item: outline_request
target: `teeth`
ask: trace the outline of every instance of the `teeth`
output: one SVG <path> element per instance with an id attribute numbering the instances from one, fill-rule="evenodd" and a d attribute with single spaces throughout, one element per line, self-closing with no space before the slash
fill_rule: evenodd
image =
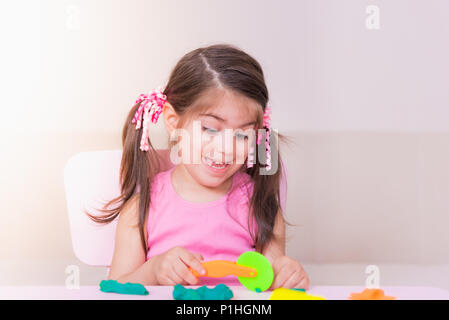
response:
<path id="1" fill-rule="evenodd" d="M 207 165 L 211 166 L 212 167 L 217 169 L 221 169 L 227 166 L 229 164 L 225 163 L 219 163 L 215 162 L 212 160 L 206 157 L 205 158 Z"/>

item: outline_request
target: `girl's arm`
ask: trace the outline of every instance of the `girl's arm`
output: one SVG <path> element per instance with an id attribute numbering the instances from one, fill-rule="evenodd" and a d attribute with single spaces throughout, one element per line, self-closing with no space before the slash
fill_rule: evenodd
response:
<path id="1" fill-rule="evenodd" d="M 285 255 L 285 224 L 283 220 L 281 210 L 279 210 L 276 216 L 273 231 L 275 237 L 266 245 L 262 253 L 269 261 L 273 264 L 276 259 L 280 257 Z"/>
<path id="2" fill-rule="evenodd" d="M 129 200 L 120 213 L 116 231 L 114 252 L 108 279 L 114 279 L 121 283 L 131 282 L 134 283 L 140 283 L 144 285 L 157 285 L 157 281 L 154 275 L 153 268 L 152 259 L 145 261 L 146 255 L 142 246 L 138 227 L 139 215 L 138 209 L 139 205 L 139 196 L 137 195 Z"/>
<path id="3" fill-rule="evenodd" d="M 282 218 L 282 212 L 278 211 L 273 229 L 273 233 L 277 236 L 272 240 L 269 243 L 263 251 L 264 256 L 270 261 L 273 267 L 274 274 L 274 278 L 271 289 L 282 287 L 287 288 L 304 288 L 308 290 L 310 283 L 310 281 L 307 274 L 299 262 L 285 255 L 285 224 Z"/>

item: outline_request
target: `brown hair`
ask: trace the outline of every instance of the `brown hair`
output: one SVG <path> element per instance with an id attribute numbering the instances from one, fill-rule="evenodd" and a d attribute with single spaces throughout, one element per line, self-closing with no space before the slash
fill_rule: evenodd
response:
<path id="1" fill-rule="evenodd" d="M 262 68 L 254 58 L 236 47 L 228 44 L 217 44 L 206 47 L 196 49 L 183 56 L 171 72 L 168 82 L 163 92 L 179 116 L 185 118 L 186 111 L 192 108 L 209 89 L 213 89 L 218 87 L 237 92 L 256 101 L 265 110 L 269 98 Z M 150 187 L 154 177 L 160 170 L 161 166 L 160 157 L 149 141 L 149 152 L 140 151 L 140 143 L 142 130 L 137 130 L 131 121 L 140 103 L 137 103 L 130 111 L 125 122 L 122 133 L 123 150 L 120 171 L 121 195 L 105 204 L 104 208 L 99 210 L 106 214 L 102 216 L 94 216 L 86 212 L 91 219 L 99 223 L 109 223 L 117 217 L 127 202 L 134 195 L 140 192 L 139 203 L 139 230 L 143 248 L 147 252 L 146 241 L 144 235 L 145 221 L 150 205 Z M 267 244 L 274 238 L 273 228 L 277 212 L 281 209 L 280 204 L 280 178 L 283 171 L 276 139 L 272 139 L 272 152 L 278 152 L 278 168 L 274 174 L 268 175 L 262 175 L 258 172 L 262 166 L 258 160 L 252 168 L 245 168 L 245 172 L 250 175 L 254 183 L 253 195 L 250 201 L 250 210 L 256 221 L 258 228 L 258 232 L 254 239 L 256 251 L 262 252 Z M 262 127 L 262 117 L 258 117 L 259 127 Z M 287 138 L 278 134 L 279 141 Z M 112 204 L 118 204 L 115 208 L 107 208 Z M 258 159 L 256 147 L 255 159 Z M 285 239 L 275 239 L 280 242 Z M 286 222 L 282 213 L 283 222 Z"/>

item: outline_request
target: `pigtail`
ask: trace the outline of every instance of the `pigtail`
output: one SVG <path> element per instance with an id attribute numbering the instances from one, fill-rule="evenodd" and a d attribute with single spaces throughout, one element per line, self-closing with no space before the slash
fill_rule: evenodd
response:
<path id="1" fill-rule="evenodd" d="M 282 175 L 285 173 L 279 151 L 279 141 L 287 141 L 289 137 L 276 133 L 276 139 L 271 139 L 271 155 L 274 155 L 273 159 L 269 159 L 265 156 L 265 162 L 275 159 L 275 163 L 262 163 L 258 161 L 252 166 L 246 169 L 246 173 L 249 174 L 254 182 L 254 186 L 252 196 L 250 200 L 250 217 L 254 218 L 257 224 L 258 230 L 257 234 L 252 234 L 253 239 L 256 251 L 262 253 L 266 246 L 271 241 L 275 241 L 285 246 L 285 238 L 278 238 L 273 232 L 277 214 L 280 211 L 283 223 L 291 225 L 285 218 L 285 213 L 281 205 L 281 201 L 280 192 Z M 259 159 L 258 155 L 262 151 L 266 155 L 266 148 L 262 143 L 259 148 L 254 148 L 255 152 L 255 157 Z"/>
<path id="2" fill-rule="evenodd" d="M 160 159 L 158 154 L 148 138 L 148 147 L 145 153 L 140 149 L 141 145 L 143 131 L 141 127 L 138 131 L 132 121 L 136 113 L 139 109 L 143 101 L 138 101 L 130 111 L 125 122 L 122 132 L 122 144 L 123 148 L 120 169 L 120 180 L 121 194 L 108 202 L 99 210 L 104 214 L 100 216 L 95 216 L 87 212 L 85 212 L 94 222 L 101 223 L 110 223 L 119 215 L 128 201 L 135 195 L 139 195 L 139 230 L 142 246 L 146 252 L 148 250 L 144 233 L 144 226 L 150 205 L 151 199 L 151 183 L 160 169 Z"/>

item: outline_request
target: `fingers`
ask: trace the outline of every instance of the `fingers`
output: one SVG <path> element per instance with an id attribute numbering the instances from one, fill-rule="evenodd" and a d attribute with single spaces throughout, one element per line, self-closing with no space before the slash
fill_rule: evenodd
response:
<path id="1" fill-rule="evenodd" d="M 197 259 L 203 261 L 204 259 L 202 255 L 198 253 L 192 253 Z"/>
<path id="2" fill-rule="evenodd" d="M 285 282 L 282 287 L 287 288 L 293 288 L 298 287 L 298 285 L 302 279 L 299 270 L 296 270 Z"/>
<path id="3" fill-rule="evenodd" d="M 172 266 L 172 270 L 173 278 L 177 284 L 185 285 L 189 283 L 186 281 L 184 276 L 182 270 L 179 270 L 179 265 L 183 265 L 183 264 L 180 260 L 179 263 Z"/>
<path id="4" fill-rule="evenodd" d="M 297 288 L 302 288 L 306 290 L 309 290 L 309 286 L 308 282 L 304 281 L 303 281 L 297 286 L 294 287 Z"/>
<path id="5" fill-rule="evenodd" d="M 161 285 L 170 285 L 183 284 L 181 285 L 190 284 L 195 284 L 197 278 L 190 272 L 182 261 L 178 258 L 177 262 L 171 265 L 162 278 Z"/>
<path id="6" fill-rule="evenodd" d="M 198 282 L 198 278 L 194 276 L 192 272 L 190 271 L 186 265 L 186 264 L 181 261 L 178 261 L 180 262 L 174 265 L 174 270 L 178 276 L 182 279 L 183 282 L 188 284 L 191 285 L 196 285 Z"/>
<path id="7" fill-rule="evenodd" d="M 187 267 L 187 268 L 190 267 L 200 274 L 205 274 L 205 270 L 200 261 L 202 257 L 200 254 L 193 254 L 186 250 L 184 250 L 180 252 L 180 257 Z"/>
<path id="8" fill-rule="evenodd" d="M 304 277 L 300 279 L 299 283 L 294 287 L 298 288 L 302 288 L 306 290 L 309 290 L 310 281 L 308 277 L 306 276 L 308 275 L 304 275 Z"/>
<path id="9" fill-rule="evenodd" d="M 288 275 L 284 274 L 286 273 L 286 269 L 285 269 L 288 265 L 288 259 L 283 258 L 285 257 L 280 257 L 273 262 L 273 269 L 275 276 L 272 286 L 273 290 L 275 288 L 281 287 L 287 279 Z"/>
<path id="10" fill-rule="evenodd" d="M 295 272 L 296 270 L 290 266 L 286 264 L 287 265 L 283 265 L 281 269 L 277 271 L 273 284 L 273 288 L 285 287 L 286 282 L 290 279 Z"/>
<path id="11" fill-rule="evenodd" d="M 284 256 L 274 261 L 273 265 L 273 269 L 275 273 L 275 278 L 271 287 L 273 289 L 281 287 L 286 288 L 303 288 L 307 290 L 309 286 L 309 280 L 307 275 L 302 267 L 298 262 L 291 258 L 286 256 Z"/>
<path id="12" fill-rule="evenodd" d="M 182 247 L 178 246 L 172 248 L 159 257 L 159 259 L 155 260 L 157 263 L 157 273 L 158 282 L 163 285 L 188 284 L 194 285 L 198 283 L 198 278 L 192 273 L 192 269 L 196 271 L 200 274 L 205 271 L 201 263 L 204 259 L 202 255 L 198 253 L 192 253 Z"/>

